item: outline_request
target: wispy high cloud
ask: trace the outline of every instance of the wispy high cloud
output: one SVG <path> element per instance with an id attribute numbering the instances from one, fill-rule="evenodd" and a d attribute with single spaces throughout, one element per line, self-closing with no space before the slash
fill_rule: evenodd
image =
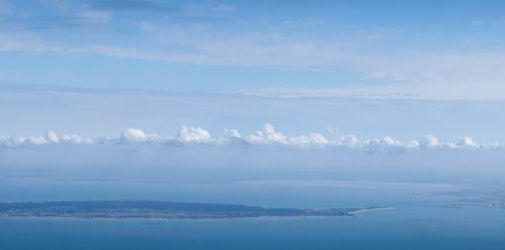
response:
<path id="1" fill-rule="evenodd" d="M 73 54 L 93 54 L 117 58 L 204 65 L 291 67 L 304 69 L 334 67 L 362 75 L 365 82 L 380 80 L 389 84 L 356 84 L 343 86 L 325 87 L 254 89 L 243 93 L 254 95 L 290 97 L 305 96 L 328 97 L 342 96 L 404 98 L 441 99 L 504 99 L 501 82 L 504 77 L 505 57 L 503 53 L 477 52 L 473 53 L 421 53 L 369 54 L 342 48 L 325 42 L 297 40 L 289 38 L 282 39 L 250 36 L 231 38 L 225 41 L 204 37 L 197 40 L 206 42 L 184 42 L 185 38 L 179 41 L 172 41 L 173 45 L 184 44 L 188 49 L 184 51 L 168 51 L 164 49 L 152 49 L 132 47 L 120 45 L 88 44 L 74 45 L 59 41 L 48 41 L 32 34 L 4 35 L 0 34 L 0 51 L 16 51 Z M 88 17 L 95 20 L 107 18 L 106 14 L 88 13 Z M 474 88 L 478 84 L 480 88 Z"/>
<path id="2" fill-rule="evenodd" d="M 8 2 L 4 0 L 0 0 L 0 20 L 1 20 L 6 16 L 11 13 L 12 10 L 12 6 Z"/>
<path id="3" fill-rule="evenodd" d="M 505 76 L 505 55 L 502 50 L 491 47 L 475 47 L 469 50 L 434 50 L 412 47 L 424 35 L 396 27 L 344 27 L 329 25 L 334 36 L 306 35 L 295 35 L 310 28 L 300 25 L 290 28 L 286 27 L 286 20 L 276 20 L 260 26 L 270 27 L 259 30 L 240 26 L 245 20 L 230 20 L 223 22 L 212 23 L 213 12 L 228 13 L 239 10 L 237 6 L 222 4 L 215 5 L 195 4 L 168 4 L 164 1 L 131 0 L 123 1 L 98 1 L 92 0 L 71 2 L 61 1 L 44 1 L 48 15 L 35 14 L 15 16 L 17 6 L 3 0 L 0 3 L 0 19 L 6 17 L 0 32 L 0 51 L 11 52 L 74 54 L 89 54 L 122 59 L 129 59 L 198 65 L 263 67 L 329 71 L 339 70 L 358 75 L 362 78 L 343 87 L 332 83 L 335 87 L 323 88 L 312 82 L 307 82 L 305 88 L 267 89 L 252 89 L 249 94 L 276 96 L 351 96 L 394 97 L 444 99 L 505 99 L 502 82 Z M 161 11 L 176 11 L 166 18 L 143 16 L 142 12 L 156 12 Z M 388 46 L 376 48 L 376 40 L 395 38 L 400 32 L 403 42 L 387 41 Z M 472 21 L 474 27 L 502 21 Z M 202 23 L 195 24 L 182 19 L 207 20 Z M 319 22 L 311 22 L 323 26 L 332 21 Z M 49 35 L 55 30 L 61 31 L 58 36 Z M 116 34 L 117 40 L 105 34 Z M 227 32 L 228 29 L 241 32 Z"/>
<path id="4" fill-rule="evenodd" d="M 166 11 L 174 9 L 165 1 L 141 0 L 124 0 L 120 1 L 108 0 L 86 0 L 83 4 L 91 8 L 96 9 L 114 11 Z"/>

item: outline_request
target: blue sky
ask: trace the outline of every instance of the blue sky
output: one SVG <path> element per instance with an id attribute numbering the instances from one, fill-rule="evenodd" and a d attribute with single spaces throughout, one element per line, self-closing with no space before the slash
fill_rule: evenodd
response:
<path id="1" fill-rule="evenodd" d="M 405 179 L 430 179 L 462 173 L 470 179 L 477 173 L 501 178 L 505 144 L 505 42 L 505 3 L 501 1 L 312 1 L 295 0 L 257 1 L 48 0 L 18 1 L 0 0 L 0 166 L 5 166 L 4 174 L 40 174 L 43 168 L 48 173 L 115 174 L 119 168 L 130 167 L 128 175 L 171 173 L 232 176 L 243 170 L 242 176 L 253 176 L 259 166 L 263 177 L 275 172 L 277 177 L 287 177 L 293 165 L 293 178 L 348 174 L 352 176 L 391 178 L 395 172 Z M 208 165 L 219 166 L 219 171 L 215 172 Z"/>
<path id="2" fill-rule="evenodd" d="M 181 126 L 202 127 L 217 135 L 222 135 L 224 129 L 236 128 L 250 135 L 269 122 L 292 136 L 314 132 L 323 133 L 330 129 L 367 138 L 390 136 L 404 140 L 435 134 L 448 141 L 457 141 L 468 135 L 487 142 L 505 142 L 501 129 L 505 123 L 503 109 L 505 70 L 503 1 L 380 1 L 216 1 L 90 0 L 68 1 L 59 0 L 17 1 L 0 0 L 0 115 L 17 119 L 3 119 L 1 134 L 21 136 L 36 135 L 52 130 L 62 133 L 76 133 L 90 137 L 113 136 L 130 127 L 174 136 Z"/>
<path id="3" fill-rule="evenodd" d="M 504 98 L 503 84 L 505 63 L 504 47 L 505 21 L 502 16 L 504 5 L 503 1 L 295 1 L 164 1 L 130 0 L 121 1 L 99 0 L 67 1 L 60 0 L 18 1 L 1 0 L 0 5 L 0 81 L 4 84 L 38 84 L 85 88 L 116 88 L 157 89 L 181 92 L 222 92 L 277 96 L 309 95 L 393 97 L 431 99 L 471 99 L 484 100 Z"/>

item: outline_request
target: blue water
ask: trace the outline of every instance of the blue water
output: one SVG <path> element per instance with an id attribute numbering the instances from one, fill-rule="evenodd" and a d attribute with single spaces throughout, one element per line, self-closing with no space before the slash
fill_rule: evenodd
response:
<path id="1" fill-rule="evenodd" d="M 361 213 L 351 217 L 311 218 L 279 218 L 188 220 L 132 219 L 0 218 L 0 249 L 243 249 L 505 249 L 505 209 L 466 206 L 460 209 L 439 206 L 459 198 L 449 195 L 418 195 L 432 192 L 458 190 L 459 186 L 446 185 L 368 182 L 310 181 L 226 182 L 173 182 L 162 183 L 111 181 L 94 181 L 18 179 L 0 182 L 0 200 L 141 199 L 235 203 L 282 207 L 315 207 L 389 206 L 393 209 Z"/>

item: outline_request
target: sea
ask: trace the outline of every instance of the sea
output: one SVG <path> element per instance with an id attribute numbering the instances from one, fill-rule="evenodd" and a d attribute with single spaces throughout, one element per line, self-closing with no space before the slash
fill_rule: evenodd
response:
<path id="1" fill-rule="evenodd" d="M 236 218 L 228 219 L 90 219 L 68 218 L 0 218 L 0 250 L 38 249 L 43 250 L 72 249 L 175 249 L 179 250 L 190 249 L 276 249 L 402 249 L 505 249 L 505 207 L 489 207 L 488 202 L 505 197 L 501 191 L 457 183 L 392 182 L 365 180 L 290 179 L 214 180 L 201 181 L 181 180 L 159 181 L 145 181 L 122 179 L 86 180 L 56 178 L 5 177 L 0 180 L 0 201 L 87 200 L 160 200 L 184 202 L 223 203 L 254 205 L 270 207 L 326 208 L 357 207 L 380 207 L 384 208 L 360 212 L 353 216 L 331 217 Z"/>

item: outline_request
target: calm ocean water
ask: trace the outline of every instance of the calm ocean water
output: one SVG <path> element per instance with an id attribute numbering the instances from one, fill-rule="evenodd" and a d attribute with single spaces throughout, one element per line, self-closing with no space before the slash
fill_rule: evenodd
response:
<path id="1" fill-rule="evenodd" d="M 461 198 L 449 193 L 466 187 L 442 184 L 423 184 L 356 181 L 264 181 L 232 182 L 177 182 L 161 183 L 114 181 L 90 181 L 27 179 L 6 179 L 0 183 L 0 200 L 50 200 L 147 199 L 181 201 L 234 203 L 280 207 L 333 207 L 386 206 L 392 209 L 361 213 L 351 217 L 315 218 L 279 218 L 192 220 L 126 219 L 1 218 L 0 223 L 0 250 L 12 249 L 502 249 L 505 244 L 505 209 L 470 206 L 459 208 L 447 208 L 442 206 Z M 435 192 L 450 192 L 446 195 L 430 195 Z"/>

